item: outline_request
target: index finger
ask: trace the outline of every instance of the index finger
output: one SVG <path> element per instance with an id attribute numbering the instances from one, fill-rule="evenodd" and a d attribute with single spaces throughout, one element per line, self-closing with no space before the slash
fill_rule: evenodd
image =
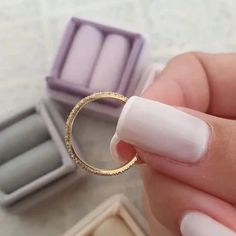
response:
<path id="1" fill-rule="evenodd" d="M 142 96 L 150 99 L 159 101 L 170 105 L 190 108 L 196 110 L 218 116 L 230 118 L 236 118 L 236 112 L 235 106 L 236 96 L 236 54 L 210 54 L 193 52 L 180 55 L 174 58 L 167 64 L 165 68 L 155 81 L 147 88 Z M 134 148 L 130 145 L 113 138 L 111 149 L 114 156 L 124 161 L 130 159 L 135 153 Z"/>
<path id="2" fill-rule="evenodd" d="M 203 112 L 222 117 L 232 118 L 236 117 L 235 100 L 236 102 L 236 54 L 212 54 L 200 53 L 194 52 L 196 53 L 188 53 L 180 55 L 172 59 L 167 65 L 163 71 L 153 84 L 144 92 L 143 96 L 150 99 L 157 100 L 161 102 L 176 106 L 182 106 Z"/>

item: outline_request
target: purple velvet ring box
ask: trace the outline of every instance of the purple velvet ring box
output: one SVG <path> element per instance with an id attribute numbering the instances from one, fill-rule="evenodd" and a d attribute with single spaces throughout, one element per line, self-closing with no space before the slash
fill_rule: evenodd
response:
<path id="1" fill-rule="evenodd" d="M 119 93 L 129 97 L 135 94 L 135 91 L 144 69 L 149 63 L 147 49 L 147 44 L 145 38 L 140 34 L 113 27 L 108 26 L 76 18 L 72 18 L 68 24 L 49 76 L 47 78 L 49 95 L 54 99 L 70 105 L 74 105 L 82 98 L 96 92 L 103 91 L 111 91 Z M 87 108 L 100 114 L 109 116 L 113 118 L 118 117 L 122 104 L 112 101 L 98 101 Z"/>
<path id="2" fill-rule="evenodd" d="M 47 187 L 52 182 L 58 187 L 58 182 L 60 182 L 66 177 L 74 175 L 76 167 L 67 152 L 63 140 L 63 134 L 64 124 L 63 120 L 57 112 L 53 104 L 49 101 L 45 101 L 40 103 L 35 107 L 27 109 L 0 123 L 0 205 L 5 206 L 11 206 L 29 195 L 34 194 L 38 197 L 43 195 L 42 193 L 36 194 L 34 193 L 43 192 L 44 187 L 46 187 L 47 191 L 55 191 Z"/>

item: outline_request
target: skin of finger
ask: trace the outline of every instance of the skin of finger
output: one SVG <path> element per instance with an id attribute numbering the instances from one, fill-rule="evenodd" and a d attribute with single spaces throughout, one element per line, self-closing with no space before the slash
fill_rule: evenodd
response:
<path id="1" fill-rule="evenodd" d="M 121 162 L 126 162 L 128 160 L 132 159 L 137 152 L 136 151 L 133 146 L 129 145 L 129 144 L 122 141 L 120 142 L 118 142 L 117 147 L 116 145 L 118 156 L 119 154 L 119 158 Z"/>
<path id="2" fill-rule="evenodd" d="M 205 70 L 206 76 L 207 74 L 209 88 L 210 100 L 207 112 L 208 113 L 216 116 L 230 118 L 236 118 L 236 111 L 235 107 L 236 95 L 236 82 L 235 78 L 236 74 L 236 69 L 235 65 L 236 59 L 236 53 L 222 54 L 207 54 L 197 53 L 196 56 L 199 60 Z"/>
<path id="3" fill-rule="evenodd" d="M 170 61 L 158 80 L 145 92 L 144 96 L 152 99 L 162 101 L 174 105 L 179 105 L 189 107 L 201 111 L 213 111 L 213 113 L 225 116 L 231 116 L 234 109 L 225 109 L 224 107 L 231 108 L 236 98 L 236 89 L 234 84 L 236 80 L 232 79 L 236 72 L 235 66 L 232 68 L 236 58 L 236 54 L 213 55 L 200 53 L 188 53 L 178 56 Z M 203 160 L 196 164 L 191 166 L 171 161 L 167 158 L 160 157 L 139 150 L 139 154 L 143 161 L 149 164 L 164 174 L 171 176 L 191 185 L 221 198 L 231 203 L 236 204 L 236 189 L 232 180 L 236 178 L 236 166 L 235 149 L 233 143 L 235 139 L 234 134 L 236 133 L 235 128 L 234 121 L 225 122 L 224 120 L 213 117 L 205 117 L 204 114 L 196 112 L 196 116 L 206 120 L 212 128 L 211 142 L 214 143 L 208 151 Z M 128 144 L 122 143 L 118 149 L 118 153 L 128 161 L 131 156 L 128 155 L 136 150 Z M 230 100 L 224 98 L 226 92 L 223 87 L 228 89 Z M 222 103 L 217 107 L 217 103 L 213 101 L 223 100 L 225 104 L 222 109 Z M 214 99 L 209 99 L 209 97 L 214 97 Z M 220 114 L 220 109 L 224 110 Z M 213 82 L 214 78 L 216 82 Z M 126 150 L 129 149 L 129 153 Z M 209 79 L 210 81 L 206 84 Z M 220 67 L 221 73 L 219 71 Z"/>
<path id="4" fill-rule="evenodd" d="M 176 163 L 170 160 L 166 161 L 164 157 L 150 158 L 150 162 L 148 162 L 149 156 L 151 154 L 146 154 L 140 151 L 140 155 L 143 156 L 145 161 L 158 170 L 165 174 L 173 177 L 195 187 L 219 197 L 232 203 L 235 203 L 235 189 L 233 184 L 235 179 L 234 175 L 235 171 L 235 159 L 234 155 L 235 151 L 233 149 L 229 150 L 228 146 L 234 147 L 230 142 L 233 142 L 232 133 L 232 125 L 227 126 L 229 131 L 225 132 L 223 127 L 218 120 L 214 120 L 214 125 L 217 127 L 212 135 L 216 140 L 215 150 L 208 150 L 212 153 L 210 156 L 217 156 L 214 160 L 210 161 L 210 158 L 205 157 L 204 160 L 205 165 L 202 165 L 203 161 L 194 166 L 189 167 L 181 163 Z M 191 107 L 201 111 L 208 110 L 214 114 L 218 114 L 227 117 L 225 114 L 220 114 L 220 111 L 215 108 L 207 109 L 199 105 L 196 100 L 185 103 L 186 96 L 181 95 L 181 92 L 174 92 L 175 95 L 171 97 L 171 93 L 169 94 L 165 93 L 163 86 L 171 87 L 163 81 L 164 85 L 160 85 L 159 81 L 157 86 L 164 91 L 163 94 L 155 92 L 154 96 L 149 93 L 152 98 L 164 102 L 174 105 Z M 164 213 L 168 207 L 167 203 L 166 206 L 162 208 Z M 225 161 L 228 156 L 227 165 L 225 165 Z M 230 155 L 226 155 L 226 149 Z M 166 95 L 169 98 L 162 98 Z M 178 205 L 179 201 L 176 201 L 176 205 Z M 161 216 L 163 211 L 159 211 Z M 227 219 L 227 214 L 225 214 L 225 219 Z M 228 135 L 223 134 L 228 132 Z M 231 101 L 234 101 L 231 97 Z M 176 222 L 175 225 L 179 225 Z M 170 213 L 170 218 L 172 217 Z M 120 150 L 118 150 L 119 154 Z"/>
<path id="5" fill-rule="evenodd" d="M 210 125 L 211 133 L 209 144 L 209 148 L 203 158 L 198 163 L 188 164 L 174 161 L 166 157 L 162 157 L 145 152 L 139 149 L 136 150 L 143 161 L 161 173 L 181 181 L 185 183 L 222 199 L 236 206 L 236 189 L 235 185 L 236 173 L 236 160 L 235 156 L 236 150 L 235 142 L 236 138 L 236 121 L 232 120 L 228 120 L 211 116 L 184 108 L 187 112 L 204 120 Z"/>
<path id="6" fill-rule="evenodd" d="M 236 79 L 235 81 L 236 69 L 235 65 L 236 59 L 236 54 L 211 54 L 195 52 L 182 54 L 173 58 L 167 65 L 163 71 L 155 81 L 142 95 L 144 97 L 155 100 L 175 106 L 179 106 L 186 107 L 203 112 L 206 112 L 212 115 L 228 118 L 235 118 L 236 116 L 235 104 L 236 96 Z"/>
<path id="7" fill-rule="evenodd" d="M 191 187 L 185 184 L 173 179 L 163 175 L 152 169 L 148 165 L 142 166 L 142 172 L 145 190 L 150 206 L 153 215 L 158 221 L 175 235 L 180 235 L 180 223 L 181 219 L 186 212 L 191 211 L 199 211 L 208 215 L 224 225 L 235 231 L 236 231 L 236 211 L 234 207 L 229 204 L 206 193 Z"/>
<path id="8" fill-rule="evenodd" d="M 204 112 L 207 110 L 209 103 L 209 89 L 206 75 L 205 70 L 200 62 L 194 53 L 186 53 L 175 57 L 169 61 L 165 68 L 162 72 L 155 80 L 146 90 L 142 95 L 143 97 L 165 103 L 170 105 L 186 107 Z"/>
<path id="9" fill-rule="evenodd" d="M 236 58 L 236 54 L 211 54 L 195 52 L 190 52 L 175 57 L 168 63 L 163 71 L 147 89 L 142 96 L 150 99 L 159 101 L 170 105 L 190 108 L 202 112 L 206 112 L 225 117 L 235 117 L 236 115 L 235 103 L 236 99 L 236 79 L 235 81 L 236 69 L 235 64 Z M 122 161 L 130 160 L 132 157 L 127 150 L 132 150 L 132 147 L 128 144 L 122 143 L 117 149 L 117 151 L 120 155 Z M 135 152 L 134 149 L 130 153 Z"/>
<path id="10" fill-rule="evenodd" d="M 144 190 L 143 195 L 143 203 L 144 213 L 149 224 L 149 230 L 148 235 L 153 236 L 159 235 L 162 236 L 180 236 L 180 234 L 174 234 L 171 232 L 156 219 L 153 214 L 151 210 L 147 195 L 146 194 Z"/>
<path id="11" fill-rule="evenodd" d="M 206 111 L 209 103 L 208 85 L 206 81 L 206 74 L 203 67 L 194 53 L 187 53 L 178 56 L 174 58 L 167 64 L 165 68 L 161 73 L 147 89 L 142 96 L 150 99 L 159 101 L 168 104 L 176 106 L 189 107 L 198 110 L 202 111 Z M 131 145 L 121 141 L 117 146 L 117 151 L 120 157 L 120 160 L 124 162 L 132 159 L 133 155 L 136 151 Z M 189 94 L 191 95 L 184 94 L 185 90 L 189 91 L 195 90 L 195 88 L 200 88 L 194 93 Z"/>
<path id="12" fill-rule="evenodd" d="M 128 147 L 130 153 L 134 153 L 137 151 L 139 156 L 143 162 L 148 164 L 153 168 L 166 175 L 179 180 L 187 184 L 200 189 L 224 200 L 232 204 L 236 205 L 236 189 L 235 185 L 236 173 L 236 160 L 235 155 L 236 151 L 236 147 L 234 143 L 236 139 L 236 121 L 232 120 L 228 120 L 207 115 L 203 113 L 184 108 L 179 108 L 197 117 L 204 120 L 208 123 L 211 130 L 211 135 L 209 143 L 209 148 L 203 158 L 198 162 L 190 165 L 168 159 L 168 157 L 163 157 L 152 154 L 136 148 L 136 150 L 131 146 L 124 143 L 122 145 Z M 123 149 L 118 149 L 118 154 L 127 158 L 129 154 L 124 147 Z"/>

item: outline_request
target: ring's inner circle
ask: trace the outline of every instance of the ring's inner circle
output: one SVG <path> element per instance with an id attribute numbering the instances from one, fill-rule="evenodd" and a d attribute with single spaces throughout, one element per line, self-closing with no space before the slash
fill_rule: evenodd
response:
<path id="1" fill-rule="evenodd" d="M 96 116 L 88 111 L 95 105 L 100 105 L 102 108 L 101 103 L 96 102 L 97 101 L 90 102 L 81 108 L 74 120 L 72 128 L 72 133 L 73 139 L 72 143 L 74 148 L 80 159 L 93 166 L 100 169 L 113 169 L 121 166 L 121 163 L 115 162 L 112 158 L 110 151 L 110 142 L 112 138 L 115 133 L 117 121 L 119 119 L 108 119 L 108 117 L 101 114 L 100 118 L 96 113 Z M 120 101 L 114 98 L 101 98 L 98 100 L 103 100 L 104 104 L 108 104 L 113 100 L 121 103 L 121 106 L 114 106 L 114 104 L 110 103 L 111 109 L 113 109 L 115 115 L 115 111 L 118 117 L 121 110 L 124 104 L 124 101 Z"/>

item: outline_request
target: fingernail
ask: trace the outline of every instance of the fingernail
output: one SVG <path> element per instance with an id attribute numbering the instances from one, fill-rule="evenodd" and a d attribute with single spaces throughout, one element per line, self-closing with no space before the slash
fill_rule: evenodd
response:
<path id="1" fill-rule="evenodd" d="M 207 148 L 208 143 L 209 131 L 208 125 L 202 120 L 186 113 L 171 106 L 155 101 L 135 96 L 132 96 L 125 105 L 118 121 L 116 132 L 119 139 L 138 147 L 146 151 L 162 156 L 174 159 L 183 162 L 194 162 L 200 159 L 204 154 Z"/>
<path id="2" fill-rule="evenodd" d="M 211 236 L 215 235 L 226 236 L 236 236 L 236 232 L 234 232 L 228 228 L 217 221 L 206 215 L 202 213 L 198 212 L 191 212 L 186 214 L 183 218 L 181 222 L 180 229 L 183 236 Z"/>
<path id="3" fill-rule="evenodd" d="M 156 80 L 163 69 L 164 69 L 165 65 L 161 64 L 154 64 L 149 73 L 149 76 L 148 76 L 145 84 L 141 92 L 142 95 L 150 85 Z"/>
<path id="4" fill-rule="evenodd" d="M 165 66 L 162 64 L 153 63 L 155 64 L 151 64 L 144 73 L 141 78 L 136 89 L 135 94 L 139 95 L 144 93 L 149 86 L 156 80 L 161 72 L 164 68 Z"/>
<path id="5" fill-rule="evenodd" d="M 117 145 L 120 140 L 117 135 L 118 134 L 114 134 L 114 135 L 111 140 L 110 145 L 110 153 L 111 153 L 113 158 L 115 162 L 119 163 L 121 162 L 119 156 L 118 152 L 117 151 Z"/>

